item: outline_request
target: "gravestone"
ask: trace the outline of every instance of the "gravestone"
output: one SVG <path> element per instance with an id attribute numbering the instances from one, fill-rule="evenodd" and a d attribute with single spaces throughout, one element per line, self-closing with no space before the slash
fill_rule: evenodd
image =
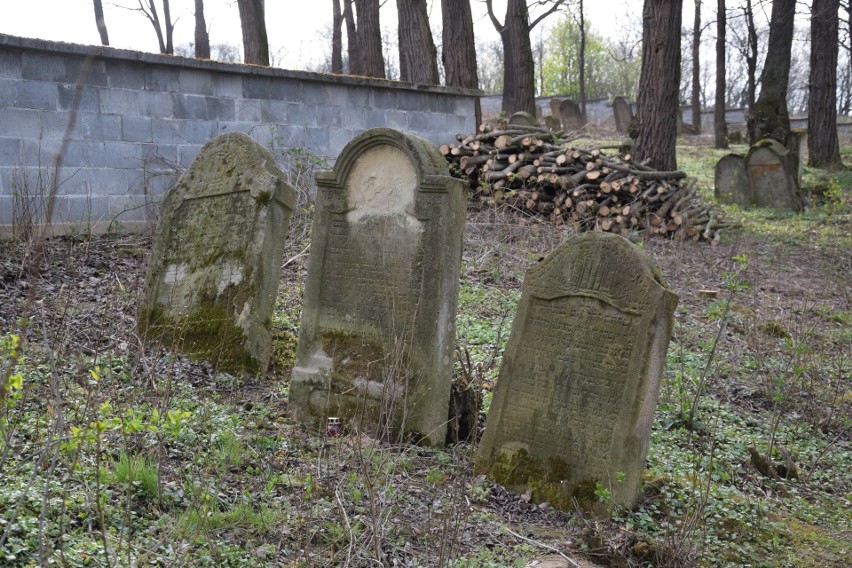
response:
<path id="1" fill-rule="evenodd" d="M 545 126 L 549 131 L 556 132 L 562 130 L 561 122 L 558 117 L 551 115 L 547 115 L 543 117 Z"/>
<path id="2" fill-rule="evenodd" d="M 628 131 L 630 122 L 632 118 L 632 113 L 630 105 L 625 98 L 621 96 L 618 96 L 613 99 L 613 104 L 612 104 L 616 127 L 616 130 L 621 133 L 627 133 Z"/>
<path id="3" fill-rule="evenodd" d="M 748 174 L 743 156 L 735 154 L 729 154 L 722 157 L 717 163 L 715 170 L 715 196 L 719 203 L 728 204 L 736 204 L 743 208 L 752 206 L 753 198 Z"/>
<path id="4" fill-rule="evenodd" d="M 557 98 L 550 98 L 550 105 L 551 115 L 558 118 L 560 117 L 560 107 L 561 99 Z"/>
<path id="5" fill-rule="evenodd" d="M 750 182 L 754 206 L 788 210 L 797 212 L 802 210 L 802 202 L 798 189 L 798 159 L 786 147 L 776 140 L 767 138 L 759 141 L 750 148 L 745 158 L 746 166 Z"/>
<path id="6" fill-rule="evenodd" d="M 436 148 L 421 138 L 379 127 L 359 135 L 344 148 L 332 171 L 317 175 L 317 207 L 313 227 L 298 346 L 290 391 L 290 407 L 298 421 L 322 428 L 329 416 L 340 417 L 347 427 L 390 436 L 415 433 L 425 444 L 444 444 L 455 347 L 455 317 L 466 204 L 463 183 L 447 175 L 446 162 Z"/>
<path id="7" fill-rule="evenodd" d="M 649 438 L 678 297 L 667 288 L 647 255 L 621 236 L 600 232 L 589 232 L 570 239 L 526 273 L 522 294 L 505 353 L 476 462 L 476 469 L 518 493 L 530 492 L 535 501 L 546 501 L 567 511 L 576 502 L 594 510 L 597 484 L 610 491 L 614 505 L 632 506 L 639 494 Z"/>
<path id="8" fill-rule="evenodd" d="M 563 99 L 560 104 L 560 116 L 563 127 L 566 130 L 577 130 L 583 127 L 585 123 L 584 123 L 579 105 L 570 99 Z"/>
<path id="9" fill-rule="evenodd" d="M 514 113 L 509 120 L 509 125 L 538 126 L 538 122 L 536 118 L 532 114 L 522 111 Z"/>
<path id="10" fill-rule="evenodd" d="M 278 286 L 284 241 L 295 200 L 295 191 L 287 185 L 271 154 L 246 134 L 228 133 L 208 142 L 162 201 L 156 237 L 148 267 L 145 298 L 138 311 L 139 330 L 148 340 L 181 350 L 190 357 L 209 360 L 217 369 L 232 372 L 265 372 L 269 362 L 272 336 L 271 317 Z"/>

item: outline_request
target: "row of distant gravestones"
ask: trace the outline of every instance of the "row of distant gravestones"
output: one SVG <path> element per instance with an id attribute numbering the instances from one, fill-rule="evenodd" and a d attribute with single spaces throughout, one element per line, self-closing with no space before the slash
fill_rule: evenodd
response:
<path id="1" fill-rule="evenodd" d="M 388 129 L 372 129 L 350 141 L 331 170 L 317 175 L 317 196 L 296 360 L 291 379 L 289 405 L 295 420 L 320 428 L 330 416 L 340 417 L 348 428 L 380 434 L 416 433 L 421 443 L 439 445 L 445 440 L 455 347 L 455 320 L 466 206 L 462 182 L 447 175 L 446 161 L 428 141 Z M 614 503 L 629 505 L 637 499 L 676 301 L 645 254 L 622 237 L 607 233 L 587 233 L 567 241 L 527 273 L 479 451 L 477 468 L 505 485 L 566 508 L 577 502 L 593 502 L 598 483 L 612 491 Z M 146 296 L 139 310 L 139 327 L 146 338 L 207 360 L 223 371 L 264 372 L 270 359 L 272 318 L 288 221 L 295 195 L 265 149 L 244 134 L 232 133 L 209 142 L 162 202 L 160 223 L 149 266 Z"/>

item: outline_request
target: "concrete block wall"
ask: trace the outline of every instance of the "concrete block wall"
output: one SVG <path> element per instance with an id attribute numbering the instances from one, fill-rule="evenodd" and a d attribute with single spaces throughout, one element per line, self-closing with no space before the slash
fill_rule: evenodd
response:
<path id="1" fill-rule="evenodd" d="M 476 91 L 204 61 L 100 47 L 75 45 L 0 35 L 0 227 L 8 228 L 44 208 L 45 196 L 54 182 L 58 187 L 52 223 L 60 230 L 88 223 L 96 230 L 116 229 L 138 230 L 156 218 L 156 202 L 207 141 L 227 131 L 245 131 L 263 144 L 279 149 L 302 148 L 332 163 L 347 142 L 365 129 L 382 126 L 417 134 L 437 144 L 453 141 L 456 134 L 476 131 Z M 62 157 L 61 168 L 55 169 L 57 155 Z"/>

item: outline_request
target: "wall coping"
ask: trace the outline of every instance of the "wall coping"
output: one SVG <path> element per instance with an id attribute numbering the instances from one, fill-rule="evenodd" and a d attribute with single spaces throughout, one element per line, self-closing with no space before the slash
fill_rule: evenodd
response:
<path id="1" fill-rule="evenodd" d="M 102 59 L 135 62 L 186 69 L 195 69 L 249 76 L 289 79 L 343 85 L 425 92 L 444 95 L 478 97 L 484 93 L 479 90 L 433 85 L 420 84 L 350 75 L 340 75 L 315 72 L 291 70 L 253 65 L 187 58 L 182 56 L 158 54 L 103 46 L 87 45 L 30 38 L 0 34 L 0 48 L 6 47 L 86 57 L 91 55 Z"/>

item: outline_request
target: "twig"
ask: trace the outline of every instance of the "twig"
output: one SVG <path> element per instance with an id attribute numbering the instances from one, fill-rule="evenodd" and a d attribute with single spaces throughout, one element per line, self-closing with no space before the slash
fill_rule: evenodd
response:
<path id="1" fill-rule="evenodd" d="M 573 566 L 577 568 L 582 568 L 581 565 L 576 562 L 556 548 L 547 544 L 523 536 L 506 527 L 505 530 L 512 535 L 528 543 L 556 553 L 561 556 Z"/>

